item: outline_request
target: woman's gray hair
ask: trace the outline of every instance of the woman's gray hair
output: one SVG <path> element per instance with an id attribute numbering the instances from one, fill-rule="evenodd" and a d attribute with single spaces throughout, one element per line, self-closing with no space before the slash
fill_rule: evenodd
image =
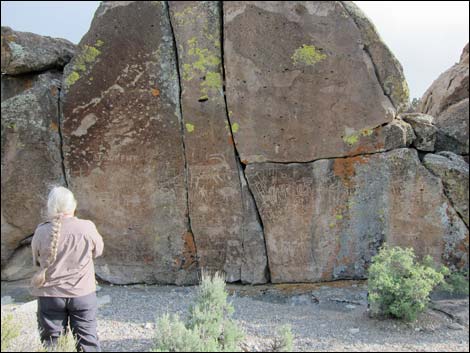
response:
<path id="1" fill-rule="evenodd" d="M 49 254 L 46 260 L 44 267 L 34 274 L 31 280 L 31 285 L 38 288 L 44 285 L 46 281 L 46 273 L 49 267 L 56 261 L 58 250 L 58 242 L 60 235 L 60 231 L 62 223 L 62 216 L 66 214 L 71 214 L 75 211 L 77 203 L 73 193 L 68 189 L 64 187 L 53 187 L 49 194 L 47 204 L 47 214 L 49 219 L 52 223 L 51 238 L 51 244 Z M 35 266 L 37 262 L 36 255 L 33 250 L 33 262 Z"/>
<path id="2" fill-rule="evenodd" d="M 74 212 L 76 208 L 77 204 L 76 200 L 72 192 L 68 189 L 61 186 L 57 186 L 53 187 L 49 194 L 47 204 L 47 215 L 50 220 L 55 218 L 64 214 L 70 214 Z"/>

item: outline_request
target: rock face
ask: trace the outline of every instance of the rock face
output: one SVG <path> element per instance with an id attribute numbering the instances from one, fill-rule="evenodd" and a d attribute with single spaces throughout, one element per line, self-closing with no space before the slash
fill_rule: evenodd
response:
<path id="1" fill-rule="evenodd" d="M 179 94 L 175 50 L 166 6 L 160 2 L 105 2 L 98 8 L 89 31 L 80 42 L 77 54 L 64 71 L 65 94 L 63 98 L 63 117 L 65 164 L 69 185 L 76 195 L 80 217 L 94 219 L 106 245 L 105 255 L 98 261 L 97 273 L 101 278 L 114 283 L 146 282 L 151 283 L 191 283 L 195 282 L 196 256 L 193 237 L 188 228 L 184 151 L 181 133 Z"/>
<path id="2" fill-rule="evenodd" d="M 399 70 L 377 69 L 383 65 L 393 65 L 393 59 L 376 61 L 364 47 L 373 39 L 366 36 L 364 26 L 358 26 L 355 21 L 356 15 L 351 16 L 341 2 L 236 2 L 224 2 L 224 63 L 226 70 L 228 107 L 232 124 L 236 126 L 234 138 L 243 163 L 272 161 L 276 162 L 309 161 L 321 158 L 337 157 L 384 150 L 385 139 L 379 135 L 370 141 L 369 137 L 382 125 L 392 121 L 396 111 L 377 76 L 376 71 L 394 71 L 396 76 L 390 76 L 388 81 L 405 81 Z M 386 58 L 391 53 L 384 51 L 380 54 Z M 407 101 L 408 97 L 403 96 L 401 101 Z"/>
<path id="3" fill-rule="evenodd" d="M 441 152 L 437 154 L 427 154 L 423 160 L 424 165 L 434 174 L 438 176 L 442 180 L 446 194 L 452 203 L 455 209 L 460 215 L 468 228 L 469 224 L 469 165 L 463 158 L 451 152 Z"/>
<path id="4" fill-rule="evenodd" d="M 61 73 L 51 72 L 46 72 L 29 81 L 33 86 L 19 94 L 7 90 L 6 98 L 1 105 L 1 172 L 2 176 L 1 187 L 1 260 L 3 266 L 21 240 L 32 234 L 38 224 L 42 222 L 41 211 L 44 207 L 48 189 L 51 184 L 63 185 L 63 176 L 61 162 L 58 112 L 58 98 L 61 77 Z M 25 80 L 21 78 L 17 87 L 23 85 Z M 9 81 L 16 80 L 10 76 Z"/>
<path id="5" fill-rule="evenodd" d="M 365 277 L 367 265 L 384 240 L 393 245 L 413 247 L 419 255 L 431 254 L 437 261 L 468 264 L 468 253 L 462 250 L 468 240 L 468 231 L 445 197 L 440 180 L 421 165 L 415 150 L 399 149 L 387 153 L 330 160 L 323 160 L 301 164 L 296 163 L 288 164 L 265 163 L 248 165 L 245 170 L 259 208 L 264 227 L 272 282 L 306 282 Z"/>
<path id="6" fill-rule="evenodd" d="M 423 95 L 419 109 L 422 112 L 434 116 L 437 129 L 438 127 L 436 146 L 436 151 L 451 151 L 458 154 L 469 154 L 469 129 L 468 125 L 469 107 L 469 62 L 468 45 L 467 43 L 460 58 L 460 62 L 454 65 L 438 77 Z"/>
<path id="7" fill-rule="evenodd" d="M 142 283 L 195 284 L 201 270 L 224 272 L 227 282 L 256 283 L 307 282 L 365 278 L 370 260 L 384 242 L 414 248 L 420 257 L 428 254 L 453 268 L 468 269 L 468 164 L 450 152 L 427 153 L 444 149 L 468 155 L 468 58 L 468 53 L 431 89 L 424 114 L 402 114 L 408 105 L 408 91 L 402 68 L 365 15 L 350 1 L 311 2 L 107 1 L 100 4 L 88 32 L 76 49 L 64 41 L 2 29 L 2 73 L 2 125 L 2 204 L 2 280 L 12 280 L 31 276 L 29 237 L 40 222 L 49 184 L 64 184 L 76 194 L 79 217 L 93 220 L 105 241 L 105 253 L 94 263 L 99 278 L 116 284 Z M 72 61 L 58 72 L 75 51 Z"/>
<path id="8" fill-rule="evenodd" d="M 75 48 L 74 44 L 64 39 L 47 37 L 31 33 L 14 31 L 8 27 L 1 27 L 1 72 L 11 75 L 47 70 L 53 68 L 60 69 L 68 63 L 74 54 Z"/>
<path id="9" fill-rule="evenodd" d="M 452 105 L 440 114 L 437 118 L 435 122 L 437 129 L 438 129 L 436 143 L 436 150 L 441 151 L 452 151 L 458 154 L 469 154 L 469 98 L 466 98 L 457 103 Z"/>
<path id="10" fill-rule="evenodd" d="M 211 270 L 224 269 L 227 280 L 231 282 L 243 280 L 252 283 L 265 283 L 267 279 L 262 276 L 254 276 L 253 273 L 266 273 L 266 259 L 264 251 L 264 242 L 261 227 L 254 225 L 256 230 L 253 234 L 245 228 L 253 229 L 249 224 L 256 221 L 252 214 L 253 210 L 249 205 L 250 194 L 245 192 L 243 196 L 234 148 L 227 116 L 223 87 L 223 80 L 220 25 L 221 8 L 218 2 L 203 2 L 191 1 L 187 2 L 171 1 L 169 5 L 178 54 L 180 78 L 182 92 L 181 97 L 182 114 L 184 122 L 184 140 L 189 179 L 188 186 L 190 223 L 194 235 L 201 267 Z M 250 242 L 250 250 L 257 253 L 250 254 L 249 258 L 259 259 L 259 264 L 245 260 L 244 241 Z"/>
<path id="11" fill-rule="evenodd" d="M 421 100 L 420 112 L 437 117 L 451 105 L 459 102 L 464 99 L 469 97 L 469 71 L 468 48 L 468 44 L 464 49 L 459 62 L 440 75 L 426 91 Z"/>

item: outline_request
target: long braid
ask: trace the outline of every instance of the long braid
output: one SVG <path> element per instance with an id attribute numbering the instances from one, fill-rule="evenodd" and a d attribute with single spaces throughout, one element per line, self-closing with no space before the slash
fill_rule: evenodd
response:
<path id="1" fill-rule="evenodd" d="M 59 239 L 62 220 L 61 218 L 62 214 L 58 214 L 52 221 L 51 244 L 50 253 L 44 268 L 43 268 L 32 277 L 31 282 L 32 286 L 38 288 L 43 286 L 46 280 L 46 272 L 51 265 L 56 261 L 58 250 L 58 241 Z"/>

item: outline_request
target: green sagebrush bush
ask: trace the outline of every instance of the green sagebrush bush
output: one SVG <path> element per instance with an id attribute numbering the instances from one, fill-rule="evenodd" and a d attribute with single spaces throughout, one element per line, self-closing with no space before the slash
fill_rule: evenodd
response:
<path id="1" fill-rule="evenodd" d="M 445 282 L 438 288 L 447 292 L 459 295 L 469 295 L 469 274 L 468 270 L 464 271 L 456 271 L 448 274 L 445 278 Z"/>
<path id="2" fill-rule="evenodd" d="M 429 295 L 433 288 L 443 282 L 444 276 L 449 272 L 444 266 L 437 270 L 434 265 L 431 257 L 427 255 L 422 263 L 418 263 L 415 258 L 415 255 L 412 248 L 403 249 L 399 247 L 391 247 L 384 245 L 376 256 L 373 257 L 371 265 L 369 269 L 368 286 L 368 298 L 370 306 L 370 314 L 373 316 L 391 316 L 409 321 L 414 321 L 420 313 L 426 309 L 429 301 Z"/>
<path id="3" fill-rule="evenodd" d="M 293 336 L 290 325 L 285 325 L 278 329 L 277 335 L 273 340 L 270 351 L 275 352 L 292 352 L 293 350 Z"/>
<path id="4" fill-rule="evenodd" d="M 22 337 L 21 335 L 22 325 L 16 320 L 14 318 L 12 314 L 9 314 L 1 317 L 1 352 L 8 351 L 12 349 L 16 351 L 20 348 L 22 349 L 26 348 L 30 351 L 35 352 L 76 352 L 76 341 L 70 330 L 65 334 L 61 335 L 53 344 L 43 346 L 39 340 L 32 342 L 32 346 L 23 347 Z M 13 345 L 13 340 L 16 343 Z"/>
<path id="5" fill-rule="evenodd" d="M 66 333 L 59 336 L 55 343 L 48 345 L 43 346 L 37 351 L 42 352 L 76 352 L 77 350 L 76 346 L 77 342 L 74 336 L 69 329 Z"/>
<path id="6" fill-rule="evenodd" d="M 239 344 L 243 338 L 242 332 L 231 319 L 234 309 L 227 301 L 228 294 L 225 289 L 225 281 L 218 273 L 213 276 L 203 273 L 201 282 L 195 302 L 191 307 L 189 317 L 186 323 L 181 322 L 177 316 L 164 315 L 157 323 L 157 332 L 154 340 L 155 344 L 155 351 L 184 352 L 182 351 L 204 352 L 227 351 L 240 351 Z"/>

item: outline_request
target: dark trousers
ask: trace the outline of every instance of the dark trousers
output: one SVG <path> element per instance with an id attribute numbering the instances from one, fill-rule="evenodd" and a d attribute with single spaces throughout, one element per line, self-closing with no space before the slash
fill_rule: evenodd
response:
<path id="1" fill-rule="evenodd" d="M 96 293 L 94 292 L 85 296 L 71 298 L 43 297 L 38 297 L 38 311 L 37 315 L 41 341 L 46 345 L 54 344 L 60 335 L 65 333 L 67 328 L 68 323 L 70 320 L 70 327 L 77 340 L 77 351 L 88 352 L 101 352 L 97 334 L 97 323 L 96 319 L 97 309 L 97 302 Z"/>

